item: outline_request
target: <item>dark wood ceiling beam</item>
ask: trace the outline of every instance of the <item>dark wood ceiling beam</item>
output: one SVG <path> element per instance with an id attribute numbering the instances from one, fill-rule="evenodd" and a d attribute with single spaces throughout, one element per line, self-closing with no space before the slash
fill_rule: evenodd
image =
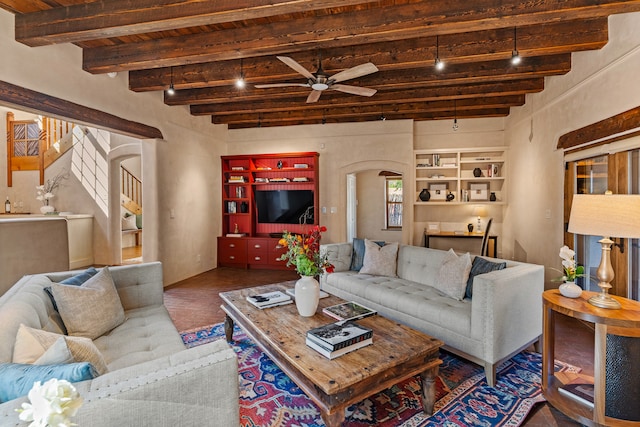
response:
<path id="1" fill-rule="evenodd" d="M 468 2 L 420 2 L 346 13 L 293 20 L 176 37 L 84 49 L 83 68 L 93 73 L 164 67 L 203 62 L 228 60 L 254 56 L 282 54 L 293 51 L 314 51 L 348 45 L 361 45 L 376 42 L 391 41 L 430 36 L 542 24 L 546 22 L 608 16 L 613 13 L 620 13 L 640 10 L 640 0 L 605 0 L 595 3 L 591 0 L 569 0 L 559 3 L 553 0 L 543 0 L 533 3 L 506 3 L 500 0 L 481 0 L 473 3 L 472 10 Z"/>
<path id="2" fill-rule="evenodd" d="M 435 36 L 391 42 L 374 43 L 365 45 L 340 47 L 323 52 L 323 68 L 334 73 L 367 62 L 373 62 L 382 71 L 433 67 L 435 55 Z M 580 21 L 566 21 L 522 28 L 518 32 L 518 48 L 526 58 L 602 48 L 608 41 L 608 22 L 605 17 Z M 161 68 L 129 71 L 129 88 L 135 91 L 161 90 L 169 87 L 172 75 L 175 89 L 184 89 L 232 85 L 240 72 L 240 60 L 232 60 Z M 439 38 L 440 57 L 449 65 L 487 61 L 509 58 L 513 48 L 513 30 L 510 28 L 446 35 Z M 274 57 L 244 58 L 242 67 L 248 81 L 255 84 L 277 81 L 292 81 L 301 77 Z M 315 52 L 293 52 L 288 54 L 306 68 L 314 72 L 317 67 L 317 56 Z"/>
<path id="3" fill-rule="evenodd" d="M 292 110 L 281 112 L 269 112 L 261 113 L 262 120 L 270 122 L 311 119 L 352 118 L 364 115 L 382 115 L 415 114 L 435 112 L 446 112 L 474 110 L 493 108 L 506 108 L 523 105 L 525 101 L 525 95 L 510 95 L 512 96 L 465 99 L 457 101 L 450 100 L 415 103 L 395 104 L 383 106 L 376 105 L 356 106 L 339 108 L 309 110 L 302 112 Z M 247 113 L 229 115 L 213 116 L 213 123 L 218 124 L 227 123 L 254 122 L 257 117 L 256 113 Z"/>
<path id="4" fill-rule="evenodd" d="M 237 129 L 263 127 L 285 126 L 322 124 L 322 119 L 319 120 L 315 119 L 294 120 L 287 122 L 264 122 L 258 118 L 254 122 L 234 123 L 227 125 L 229 129 Z M 412 120 L 416 121 L 453 119 L 453 114 L 446 112 L 436 112 L 434 113 L 410 114 L 408 115 L 402 114 L 385 116 L 387 120 Z M 457 115 L 458 119 L 465 118 L 479 118 L 504 117 L 509 114 L 509 108 L 500 108 L 498 109 L 470 110 Z M 353 118 L 325 119 L 325 123 L 341 123 L 368 122 L 380 120 L 380 114 L 376 115 L 370 115 Z"/>
<path id="5" fill-rule="evenodd" d="M 540 78 L 499 83 L 492 83 L 436 88 L 427 88 L 401 91 L 379 92 L 371 98 L 333 93 L 324 93 L 317 104 L 305 104 L 306 94 L 286 99 L 272 99 L 265 97 L 258 101 L 241 102 L 218 104 L 192 105 L 190 109 L 192 115 L 220 115 L 284 111 L 292 110 L 292 103 L 296 106 L 296 110 L 306 111 L 345 107 L 353 107 L 369 105 L 379 106 L 387 104 L 424 102 L 442 100 L 515 95 L 538 92 L 544 89 L 544 79 Z"/>
<path id="6" fill-rule="evenodd" d="M 569 54 L 546 57 L 529 58 L 519 66 L 514 67 L 507 61 L 493 61 L 486 63 L 452 65 L 443 72 L 438 72 L 432 67 L 428 67 L 418 72 L 411 70 L 384 72 L 347 82 L 357 86 L 366 86 L 381 90 L 388 90 L 411 89 L 476 83 L 493 82 L 541 77 L 564 74 L 571 70 L 571 58 Z M 167 105 L 196 105 L 200 104 L 232 102 L 236 101 L 241 97 L 243 101 L 260 100 L 264 97 L 271 99 L 288 98 L 293 95 L 308 95 L 308 89 L 292 87 L 293 88 L 257 89 L 249 85 L 240 91 L 234 86 L 219 87 L 202 89 L 178 90 L 173 96 L 165 95 L 164 99 Z"/>
<path id="7" fill-rule="evenodd" d="M 608 142 L 612 142 L 614 138 L 627 134 L 631 134 L 640 129 L 640 107 L 636 107 L 600 121 L 562 135 L 559 139 L 557 146 L 558 149 L 565 149 L 572 148 L 588 144 L 594 144 L 604 140 Z"/>
<path id="8" fill-rule="evenodd" d="M 72 43 L 105 38 L 216 24 L 220 23 L 262 18 L 285 14 L 367 3 L 372 1 L 358 0 L 219 0 L 213 1 L 191 0 L 102 0 L 16 15 L 15 24 L 15 34 L 16 40 L 30 46 L 38 46 L 62 43 Z"/>
<path id="9" fill-rule="evenodd" d="M 23 110 L 39 114 L 44 114 L 76 123 L 93 126 L 138 138 L 151 139 L 162 139 L 163 135 L 157 128 L 128 120 L 108 113 L 38 92 L 6 82 L 0 80 L 0 104 L 14 106 Z"/>

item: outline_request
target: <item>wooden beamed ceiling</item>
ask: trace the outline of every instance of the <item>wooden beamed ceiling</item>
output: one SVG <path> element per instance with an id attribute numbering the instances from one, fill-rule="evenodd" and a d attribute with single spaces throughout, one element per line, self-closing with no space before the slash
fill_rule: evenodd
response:
<path id="1" fill-rule="evenodd" d="M 128 72 L 131 91 L 164 91 L 172 85 L 177 93 L 163 96 L 169 106 L 188 106 L 193 115 L 209 115 L 214 124 L 226 124 L 231 128 L 403 119 L 424 120 L 508 116 L 510 107 L 523 105 L 527 93 L 543 91 L 545 77 L 561 75 L 571 70 L 571 53 L 602 48 L 608 41 L 608 15 L 640 10 L 640 0 L 581 0 L 521 2 L 498 0 L 454 1 L 383 0 L 377 1 L 347 0 L 135 0 L 0 0 L 0 7 L 15 13 L 15 39 L 31 47 L 73 42 L 83 49 L 83 69 L 91 73 Z M 330 90 L 323 91 L 317 103 L 306 103 L 309 87 L 254 88 L 260 84 L 307 83 L 307 79 L 276 58 L 277 54 L 290 57 L 314 74 L 320 57 L 323 68 L 329 76 L 371 61 L 380 71 L 340 83 L 377 90 L 371 98 Z M 238 90 L 234 84 L 242 71 L 248 85 Z M 510 60 L 515 48 L 522 57 L 522 63 L 513 66 Z M 436 56 L 446 64 L 440 72 L 434 66 Z"/>

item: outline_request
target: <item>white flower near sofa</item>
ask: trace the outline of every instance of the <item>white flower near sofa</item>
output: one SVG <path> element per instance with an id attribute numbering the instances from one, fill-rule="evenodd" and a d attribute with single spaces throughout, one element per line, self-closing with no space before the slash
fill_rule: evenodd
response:
<path id="1" fill-rule="evenodd" d="M 65 380 L 59 380 L 54 378 L 47 381 L 43 384 L 39 381 L 35 382 L 33 388 L 28 392 L 28 397 L 31 403 L 22 403 L 22 409 L 16 409 L 19 413 L 19 419 L 23 421 L 31 421 L 30 427 L 69 427 L 76 424 L 71 423 L 70 418 L 76 415 L 83 402 L 82 398 L 72 384 Z"/>
<path id="2" fill-rule="evenodd" d="M 565 245 L 560 250 L 559 255 L 562 260 L 564 276 L 560 279 L 566 282 L 559 286 L 559 290 L 562 295 L 566 297 L 575 298 L 579 297 L 583 290 L 574 282 L 576 278 L 584 276 L 584 267 L 576 264 L 575 257 L 575 251 Z"/>
<path id="3" fill-rule="evenodd" d="M 66 179 L 70 176 L 63 170 L 52 178 L 48 179 L 45 184 L 36 186 L 37 194 L 36 199 L 42 202 L 43 206 L 41 208 L 41 213 L 49 213 L 54 211 L 54 207 L 50 205 L 50 202 L 53 197 L 55 197 L 54 191 L 59 187 L 62 180 Z"/>

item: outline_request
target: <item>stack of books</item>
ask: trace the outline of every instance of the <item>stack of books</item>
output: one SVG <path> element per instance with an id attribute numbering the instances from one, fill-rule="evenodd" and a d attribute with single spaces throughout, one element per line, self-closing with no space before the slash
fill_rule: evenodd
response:
<path id="1" fill-rule="evenodd" d="M 340 321 L 354 320 L 374 315 L 377 313 L 376 311 L 361 305 L 355 302 L 346 302 L 343 303 L 327 307 L 323 309 L 323 313 Z"/>
<path id="2" fill-rule="evenodd" d="M 245 181 L 244 177 L 242 176 L 238 176 L 232 175 L 231 177 L 230 175 L 228 182 L 231 183 L 244 183 Z"/>
<path id="3" fill-rule="evenodd" d="M 333 323 L 309 330 L 306 335 L 306 344 L 329 359 L 333 359 L 355 350 L 372 344 L 373 340 L 373 331 L 352 321 Z"/>
<path id="4" fill-rule="evenodd" d="M 262 309 L 293 303 L 291 296 L 279 291 L 270 292 L 254 295 L 246 296 L 247 301 L 259 308 Z"/>

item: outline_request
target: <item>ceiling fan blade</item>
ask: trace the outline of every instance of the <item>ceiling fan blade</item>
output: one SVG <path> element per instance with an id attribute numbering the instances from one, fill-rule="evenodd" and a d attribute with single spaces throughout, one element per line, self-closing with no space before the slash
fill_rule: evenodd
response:
<path id="1" fill-rule="evenodd" d="M 339 82 L 359 77 L 373 73 L 379 71 L 377 67 L 372 63 L 366 63 L 348 69 L 333 75 L 330 79 L 335 82 Z"/>
<path id="2" fill-rule="evenodd" d="M 306 101 L 308 103 L 314 103 L 318 101 L 322 92 L 323 91 L 316 90 L 312 90 L 312 91 L 309 95 Z"/>
<path id="3" fill-rule="evenodd" d="M 277 56 L 278 59 L 297 72 L 309 79 L 315 81 L 315 76 L 292 58 L 284 56 Z"/>
<path id="4" fill-rule="evenodd" d="M 255 88 L 269 88 L 288 87 L 304 87 L 308 88 L 309 86 L 308 84 L 300 83 L 274 83 L 272 84 L 262 84 L 254 85 Z"/>
<path id="5" fill-rule="evenodd" d="M 377 91 L 377 90 L 369 88 L 340 84 L 333 84 L 330 88 L 342 92 L 356 95 L 365 96 L 369 97 L 374 95 Z"/>

